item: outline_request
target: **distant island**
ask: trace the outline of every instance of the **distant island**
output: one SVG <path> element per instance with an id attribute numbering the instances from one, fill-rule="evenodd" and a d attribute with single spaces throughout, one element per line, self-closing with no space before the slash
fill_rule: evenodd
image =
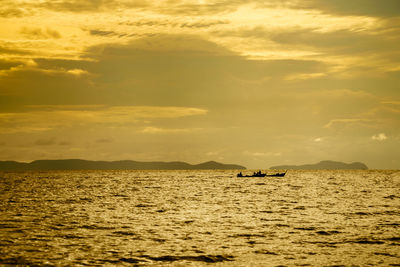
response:
<path id="1" fill-rule="evenodd" d="M 117 161 L 93 161 L 78 159 L 64 159 L 60 160 L 36 160 L 29 163 L 25 163 L 13 161 L 0 161 L 0 171 L 19 171 L 42 170 L 186 170 L 225 169 L 247 169 L 243 166 L 232 164 L 226 164 L 210 161 L 194 165 L 184 162 L 143 162 L 127 160 Z"/>
<path id="2" fill-rule="evenodd" d="M 326 160 L 315 164 L 295 165 L 287 165 L 273 166 L 269 168 L 272 169 L 278 169 L 282 170 L 283 169 L 304 170 L 325 170 L 344 169 L 361 169 L 365 170 L 369 168 L 363 163 L 359 162 L 355 162 L 348 164 L 347 163 L 332 161 Z"/>

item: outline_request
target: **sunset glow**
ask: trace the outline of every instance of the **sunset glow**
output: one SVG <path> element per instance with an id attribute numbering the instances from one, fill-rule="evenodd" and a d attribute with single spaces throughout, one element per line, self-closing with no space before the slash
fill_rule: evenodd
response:
<path id="1" fill-rule="evenodd" d="M 95 160 L 182 161 L 197 163 L 209 160 L 241 164 L 250 168 L 264 168 L 280 164 L 303 164 L 322 160 L 361 161 L 371 168 L 400 169 L 400 2 L 396 0 L 377 1 L 373 0 L 336 1 L 314 0 L 217 1 L 213 0 L 194 1 L 60 0 L 2 0 L 0 11 L 0 160 L 30 161 L 37 159 L 54 159 L 77 158 Z"/>

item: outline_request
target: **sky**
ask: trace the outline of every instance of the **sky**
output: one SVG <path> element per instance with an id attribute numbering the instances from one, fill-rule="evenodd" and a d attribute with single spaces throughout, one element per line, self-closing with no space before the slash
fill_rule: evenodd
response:
<path id="1" fill-rule="evenodd" d="M 92 160 L 182 161 L 195 164 L 210 160 L 240 164 L 250 168 L 268 168 L 275 165 L 316 163 L 322 160 L 361 162 L 374 169 L 400 169 L 400 1 L 396 0 L 199 0 L 195 1 L 179 0 L 152 1 L 137 0 L 0 0 L 0 160 L 30 161 L 40 159 L 61 159 L 78 158 Z"/>

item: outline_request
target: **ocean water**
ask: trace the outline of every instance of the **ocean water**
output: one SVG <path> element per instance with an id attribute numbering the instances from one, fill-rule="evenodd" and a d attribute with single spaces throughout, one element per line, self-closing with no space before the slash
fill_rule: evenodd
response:
<path id="1" fill-rule="evenodd" d="M 289 171 L 285 178 L 236 178 L 236 171 L 83 171 L 51 172 L 0 172 L 0 265 L 41 266 L 200 266 L 206 265 L 227 266 L 400 266 L 400 171 Z"/>

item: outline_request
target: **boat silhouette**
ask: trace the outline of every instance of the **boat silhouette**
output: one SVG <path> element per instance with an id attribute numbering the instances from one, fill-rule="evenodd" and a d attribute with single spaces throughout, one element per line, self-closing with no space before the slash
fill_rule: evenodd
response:
<path id="1" fill-rule="evenodd" d="M 251 175 L 243 175 L 241 171 L 238 175 L 237 173 L 237 177 L 241 178 L 242 177 L 284 177 L 287 171 L 286 171 L 283 173 L 279 173 L 271 174 L 263 173 L 260 171 L 256 172 L 255 172 Z"/>

